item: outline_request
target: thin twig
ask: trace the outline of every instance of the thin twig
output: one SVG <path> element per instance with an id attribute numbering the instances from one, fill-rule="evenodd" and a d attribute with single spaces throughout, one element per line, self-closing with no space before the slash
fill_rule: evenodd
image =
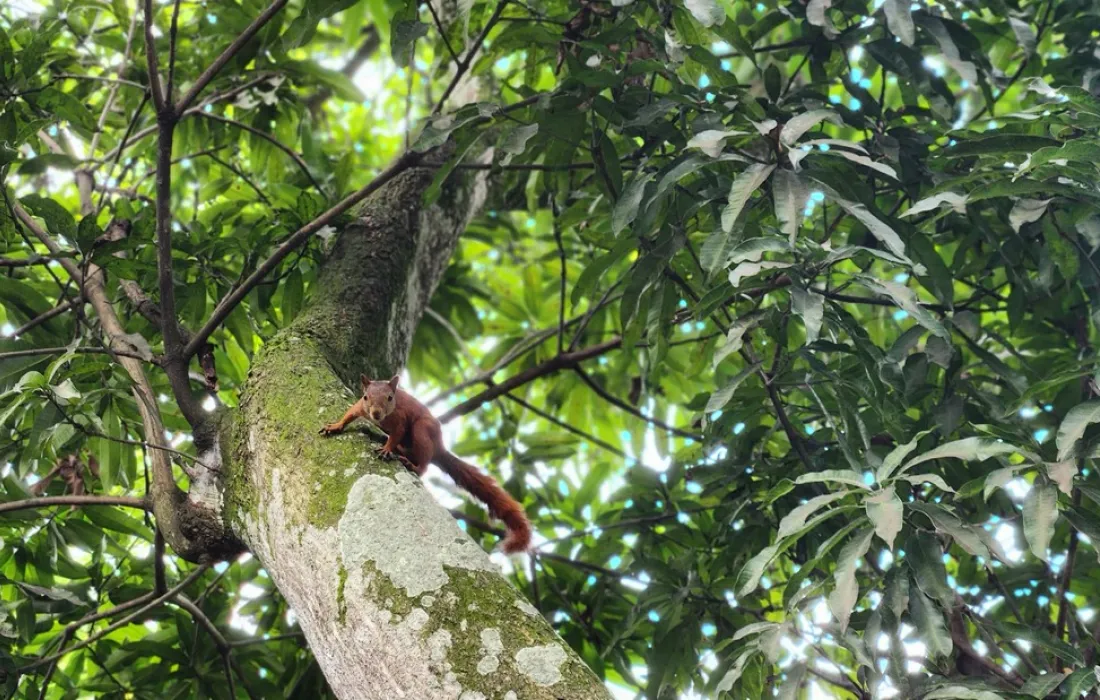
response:
<path id="1" fill-rule="evenodd" d="M 467 52 L 465 57 L 457 63 L 456 73 L 442 94 L 432 111 L 433 115 L 440 113 L 445 103 L 463 77 L 494 26 L 509 2 L 509 0 L 500 0 L 479 36 L 475 39 L 473 44 Z"/>
<path id="2" fill-rule="evenodd" d="M 112 632 L 129 624 L 161 604 L 177 595 L 198 578 L 208 569 L 208 565 L 202 564 L 170 590 L 141 606 L 138 610 L 98 632 L 81 641 L 69 648 L 52 655 L 40 658 L 19 669 L 18 673 L 24 673 L 40 666 L 51 663 L 74 651 L 78 650 L 96 642 Z"/>
<path id="3" fill-rule="evenodd" d="M 460 59 L 452 46 L 442 22 L 435 9 L 431 0 L 427 0 L 426 4 L 432 17 L 438 31 L 453 61 L 459 63 Z"/>
<path id="4" fill-rule="evenodd" d="M 493 385 L 471 398 L 456 405 L 439 417 L 440 423 L 446 423 L 458 417 L 471 413 L 483 404 L 537 379 L 564 369 L 570 369 L 584 361 L 602 355 L 619 348 L 622 344 L 622 337 L 614 337 L 608 341 L 576 351 L 563 353 L 513 376 L 501 383 Z"/>
<path id="5" fill-rule="evenodd" d="M 126 496 L 66 495 L 62 496 L 50 496 L 0 503 L 0 513 L 6 513 L 57 506 L 123 506 L 146 510 L 150 510 L 152 506 L 146 499 Z"/>
<path id="6" fill-rule="evenodd" d="M 79 298 L 63 302 L 34 318 L 12 332 L 10 336 L 16 338 L 52 319 L 76 308 L 82 305 L 84 300 Z"/>
<path id="7" fill-rule="evenodd" d="M 319 193 L 323 194 L 324 190 L 314 177 L 303 157 L 293 149 L 283 143 L 270 134 L 252 126 L 231 118 L 207 112 L 198 112 L 205 118 L 234 126 L 267 141 L 289 156 L 308 178 L 312 185 Z"/>
<path id="8" fill-rule="evenodd" d="M 579 365 L 573 369 L 582 380 L 600 397 L 623 410 L 628 412 L 645 421 L 675 435 L 701 441 L 703 436 L 673 426 L 653 417 L 647 415 L 637 408 L 611 394 L 587 374 Z"/>

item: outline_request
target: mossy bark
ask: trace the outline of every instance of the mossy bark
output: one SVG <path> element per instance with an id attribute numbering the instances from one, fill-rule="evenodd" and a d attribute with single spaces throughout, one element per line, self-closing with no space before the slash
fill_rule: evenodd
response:
<path id="1" fill-rule="evenodd" d="M 589 699 L 608 697 L 602 684 L 452 519 L 402 466 L 377 458 L 370 430 L 359 429 L 334 438 L 318 436 L 320 426 L 339 417 L 350 403 L 360 372 L 373 377 L 389 376 L 403 365 L 415 329 L 463 229 L 484 198 L 484 180 L 472 175 L 454 178 L 436 205 L 422 207 L 422 194 L 434 175 L 428 168 L 407 172 L 366 202 L 354 225 L 342 233 L 299 320 L 268 343 L 256 359 L 238 411 L 224 420 L 221 443 L 225 480 L 224 504 L 227 523 L 261 561 L 292 608 L 331 686 L 340 698 L 398 698 L 474 700 Z"/>

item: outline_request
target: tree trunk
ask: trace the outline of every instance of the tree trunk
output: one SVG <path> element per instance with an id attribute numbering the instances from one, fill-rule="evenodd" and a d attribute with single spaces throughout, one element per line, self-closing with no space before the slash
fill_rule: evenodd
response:
<path id="1" fill-rule="evenodd" d="M 485 179 L 455 173 L 436 205 L 424 208 L 421 195 L 434 176 L 429 168 L 406 171 L 366 202 L 355 222 L 341 234 L 300 318 L 265 345 L 256 358 L 238 410 L 225 419 L 220 443 L 226 478 L 224 511 L 229 525 L 258 557 L 293 610 L 330 685 L 340 698 L 491 699 L 523 700 L 608 698 L 605 687 L 428 493 L 399 463 L 377 459 L 368 433 L 355 430 L 330 439 L 317 435 L 322 424 L 339 418 L 356 397 L 347 387 L 358 386 L 359 373 L 386 378 L 403 365 L 417 324 L 467 223 L 485 198 Z"/>

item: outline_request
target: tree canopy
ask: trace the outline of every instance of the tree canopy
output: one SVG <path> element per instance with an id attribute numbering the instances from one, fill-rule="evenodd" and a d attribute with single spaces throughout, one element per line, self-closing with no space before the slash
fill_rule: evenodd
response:
<path id="1" fill-rule="evenodd" d="M 237 408 L 255 356 L 309 303 L 323 261 L 365 197 L 416 164 L 435 169 L 425 208 L 462 174 L 483 174 L 488 200 L 464 232 L 412 340 L 404 378 L 442 420 L 454 451 L 491 472 L 524 504 L 537 534 L 531 556 L 494 559 L 617 698 L 939 698 L 1080 697 L 1097 687 L 1100 484 L 1094 475 L 1100 428 L 1094 321 L 1100 298 L 1100 86 L 1100 10 L 1085 0 L 874 0 L 582 0 L 578 2 L 333 0 L 129 3 L 122 0 L 15 0 L 0 7 L 0 463 L 0 676 L 10 697 L 331 697 L 331 691 L 277 586 L 249 553 L 206 567 L 216 552 L 178 552 L 161 508 L 158 458 L 185 490 L 203 479 L 195 431 Z M 502 536 L 481 508 L 433 474 L 433 493 L 487 550 Z M 291 406 L 321 424 L 337 419 L 310 405 Z M 148 432 L 158 410 L 164 435 Z"/>

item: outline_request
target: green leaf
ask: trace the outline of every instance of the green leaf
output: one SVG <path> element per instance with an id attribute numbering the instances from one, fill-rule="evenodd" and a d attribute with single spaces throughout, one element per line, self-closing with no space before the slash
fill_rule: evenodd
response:
<path id="1" fill-rule="evenodd" d="M 790 246 L 794 246 L 802 223 L 801 212 L 808 198 L 808 188 L 800 177 L 793 171 L 781 168 L 776 170 L 772 177 L 772 191 L 775 213 L 781 232 L 787 236 Z"/>
<path id="2" fill-rule="evenodd" d="M 1053 484 L 1038 482 L 1033 483 L 1023 505 L 1023 530 L 1030 549 L 1035 556 L 1044 561 L 1048 561 L 1048 548 L 1054 533 L 1054 527 L 1058 517 L 1058 502 L 1057 489 Z"/>
<path id="3" fill-rule="evenodd" d="M 760 364 L 756 364 L 745 368 L 734 377 L 721 389 L 712 394 L 703 412 L 708 414 L 725 407 L 732 398 L 734 393 L 743 381 L 756 372 Z"/>
<path id="4" fill-rule="evenodd" d="M 792 308 L 803 320 L 806 331 L 806 343 L 815 343 L 819 336 L 823 320 L 824 310 L 824 296 L 798 287 L 791 287 Z"/>
<path id="5" fill-rule="evenodd" d="M 620 232 L 633 222 L 638 213 L 640 204 L 647 185 L 653 177 L 653 173 L 641 173 L 633 178 L 625 187 L 623 194 L 616 203 L 612 213 L 611 228 L 613 234 L 617 236 Z"/>
<path id="6" fill-rule="evenodd" d="M 1010 639 L 1021 639 L 1043 648 L 1046 651 L 1074 666 L 1080 666 L 1085 664 L 1084 657 L 1078 649 L 1067 643 L 1048 634 L 1042 626 L 1035 628 L 1002 621 L 994 619 L 993 624 L 999 633 Z"/>
<path id="7" fill-rule="evenodd" d="M 1094 669 L 1086 667 L 1072 672 L 1065 681 L 1063 689 L 1063 697 L 1071 699 L 1076 699 L 1081 697 L 1094 688 L 1100 680 L 1097 676 Z"/>
<path id="8" fill-rule="evenodd" d="M 885 0 L 884 9 L 889 31 L 895 36 L 906 46 L 913 46 L 915 39 L 915 28 L 911 13 L 911 4 L 905 0 Z"/>
<path id="9" fill-rule="evenodd" d="M 1041 700 L 1053 692 L 1071 674 L 1055 672 L 1054 673 L 1042 672 L 1044 673 L 1031 676 L 1020 689 L 1019 692 Z M 1068 697 L 1078 697 L 1076 694 Z"/>
<path id="10" fill-rule="evenodd" d="M 870 529 L 864 532 L 856 534 L 841 550 L 834 573 L 835 586 L 828 598 L 828 607 L 838 621 L 841 633 L 846 630 L 853 610 L 859 596 L 859 587 L 856 579 L 857 561 L 867 553 L 871 543 L 874 531 Z"/>
<path id="11" fill-rule="evenodd" d="M 810 499 L 805 503 L 798 506 L 792 510 L 780 521 L 776 539 L 780 540 L 797 532 L 803 528 L 808 518 L 826 506 L 847 496 L 848 491 L 840 491 L 821 495 Z"/>
<path id="12" fill-rule="evenodd" d="M 904 508 L 902 502 L 892 488 L 888 488 L 866 497 L 864 502 L 868 517 L 874 526 L 874 531 L 886 544 L 889 549 L 893 550 L 894 540 L 902 528 Z"/>
<path id="13" fill-rule="evenodd" d="M 915 475 L 904 475 L 899 477 L 900 480 L 905 481 L 911 484 L 916 485 L 927 483 L 931 483 L 939 489 L 948 493 L 955 493 L 955 490 L 948 485 L 941 477 L 935 474 L 926 473 Z"/>
<path id="14" fill-rule="evenodd" d="M 1058 461 L 1062 461 L 1070 457 L 1078 440 L 1082 438 L 1089 425 L 1100 421 L 1100 399 L 1080 404 L 1069 410 L 1059 426 L 1056 439 L 1056 444 L 1058 448 Z"/>
<path id="15" fill-rule="evenodd" d="M 780 133 L 780 142 L 788 148 L 792 148 L 805 133 L 823 121 L 827 120 L 839 126 L 843 126 L 843 121 L 837 113 L 828 109 L 817 109 L 796 116 L 785 123 Z"/>
<path id="16" fill-rule="evenodd" d="M 896 303 L 898 307 L 905 311 L 920 325 L 940 337 L 946 340 L 950 339 L 950 334 L 931 312 L 919 303 L 914 291 L 902 284 L 891 281 L 882 281 L 862 276 L 858 279 L 866 287 L 877 293 L 888 297 Z"/>
<path id="17" fill-rule="evenodd" d="M 795 484 L 820 483 L 825 483 L 832 482 L 853 485 L 865 490 L 869 488 L 865 482 L 862 474 L 851 470 L 843 469 L 830 469 L 821 471 L 808 473 L 800 475 L 795 479 Z"/>
<path id="18" fill-rule="evenodd" d="M 923 593 L 936 600 L 947 609 L 954 605 L 954 592 L 947 584 L 947 575 L 943 560 L 943 551 L 937 538 L 930 533 L 917 531 L 910 535 L 905 544 L 906 559 L 915 582 Z"/>
<path id="19" fill-rule="evenodd" d="M 698 22 L 705 27 L 711 27 L 720 25 L 725 21 L 726 17 L 725 11 L 716 0 L 685 0 L 685 5 Z"/>
<path id="20" fill-rule="evenodd" d="M 727 233 L 731 232 L 738 218 L 752 194 L 766 181 L 776 166 L 772 164 L 753 163 L 745 171 L 738 175 L 731 186 L 727 204 L 721 215 L 722 230 Z"/>
<path id="21" fill-rule="evenodd" d="M 954 458 L 966 461 L 983 461 L 993 457 L 1011 454 L 1020 451 L 1016 446 L 988 438 L 970 437 L 946 443 L 911 460 L 900 469 L 904 473 L 919 464 L 937 459 Z"/>
<path id="22" fill-rule="evenodd" d="M 882 463 L 876 471 L 876 480 L 880 483 L 885 483 L 893 474 L 898 467 L 905 459 L 914 450 L 921 439 L 928 434 L 929 431 L 923 431 L 915 436 L 910 442 L 896 446 L 884 459 Z"/>
<path id="23" fill-rule="evenodd" d="M 507 165 L 513 156 L 522 154 L 525 150 L 528 142 L 538 131 L 539 127 L 538 123 L 518 126 L 510 131 L 501 141 L 499 147 L 506 155 L 502 162 Z"/>
<path id="24" fill-rule="evenodd" d="M 45 222 L 48 232 L 56 236 L 62 236 L 72 241 L 76 241 L 77 226 L 74 218 L 70 212 L 55 201 L 38 195 L 28 195 L 20 198 L 21 204 L 29 210 L 32 214 Z"/>
<path id="25" fill-rule="evenodd" d="M 417 20 L 397 19 L 395 18 L 391 24 L 391 54 L 394 61 L 398 66 L 404 67 L 408 66 L 411 60 L 416 40 L 426 35 L 430 26 Z"/>
<path id="26" fill-rule="evenodd" d="M 913 626 L 918 630 L 919 637 L 925 645 L 929 655 L 933 659 L 946 657 L 953 652 L 953 642 L 942 613 L 935 603 L 920 590 L 911 589 L 908 609 Z"/>

